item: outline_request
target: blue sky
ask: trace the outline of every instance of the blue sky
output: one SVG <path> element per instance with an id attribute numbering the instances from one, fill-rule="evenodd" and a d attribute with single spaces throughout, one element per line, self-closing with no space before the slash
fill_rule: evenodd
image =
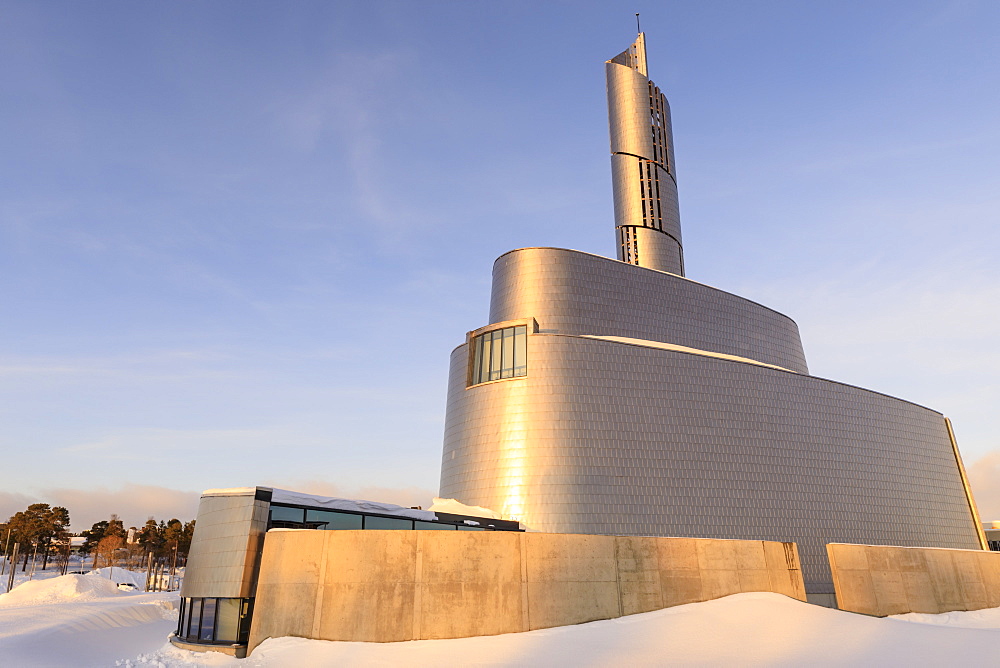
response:
<path id="1" fill-rule="evenodd" d="M 548 245 L 614 255 L 603 63 L 634 39 L 634 11 L 641 11 L 652 77 L 672 101 L 688 277 L 767 304 L 797 319 L 812 372 L 928 405 L 951 416 L 986 519 L 1000 518 L 1000 267 L 1000 5 L 994 2 L 295 2 L 0 2 L 0 516 L 37 499 L 70 505 L 77 529 L 116 511 L 135 524 L 149 514 L 191 516 L 203 488 L 263 484 L 424 505 L 437 488 L 448 356 L 467 331 L 487 323 L 491 261 L 511 248 Z"/>

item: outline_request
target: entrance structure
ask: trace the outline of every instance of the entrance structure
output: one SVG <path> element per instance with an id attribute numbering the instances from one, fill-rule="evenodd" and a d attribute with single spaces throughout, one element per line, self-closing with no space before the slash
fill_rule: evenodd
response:
<path id="1" fill-rule="evenodd" d="M 818 602 L 830 602 L 834 589 L 825 549 L 832 542 L 981 549 L 986 547 L 949 421 L 941 413 L 894 397 L 809 375 L 797 325 L 788 317 L 746 299 L 685 278 L 669 107 L 660 90 L 647 77 L 644 35 L 606 64 L 618 260 L 557 248 L 525 248 L 503 254 L 494 265 L 489 324 L 471 332 L 452 353 L 440 495 L 498 511 L 532 529 L 548 532 L 794 541 L 798 543 L 807 593 Z"/>

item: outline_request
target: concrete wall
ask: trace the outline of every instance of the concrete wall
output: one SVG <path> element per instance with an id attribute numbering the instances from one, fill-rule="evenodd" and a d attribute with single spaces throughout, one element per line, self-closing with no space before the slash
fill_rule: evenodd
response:
<path id="1" fill-rule="evenodd" d="M 181 592 L 182 597 L 249 597 L 254 595 L 254 571 L 266 527 L 269 502 L 255 499 L 255 489 L 249 488 L 243 493 L 206 494 L 202 496 Z"/>
<path id="2" fill-rule="evenodd" d="M 934 614 L 959 610 L 973 610 L 1000 606 L 1000 553 L 978 550 L 876 546 L 847 544 L 831 544 L 827 546 L 839 609 L 878 616 L 917 612 Z"/>
<path id="3" fill-rule="evenodd" d="M 642 537 L 627 537 L 501 532 L 271 530 L 266 534 L 250 642 L 250 651 L 268 637 L 293 636 L 331 640 L 384 642 L 499 634 L 606 619 L 749 591 L 771 591 L 806 600 L 796 547 L 793 543 Z"/>

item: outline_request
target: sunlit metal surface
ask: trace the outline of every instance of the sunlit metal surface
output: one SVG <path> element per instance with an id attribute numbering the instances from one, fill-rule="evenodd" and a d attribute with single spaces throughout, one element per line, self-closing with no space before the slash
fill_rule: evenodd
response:
<path id="1" fill-rule="evenodd" d="M 529 368 L 527 377 L 466 388 L 467 346 L 461 345 L 452 355 L 440 495 L 500 511 L 535 529 L 548 532 L 786 540 L 798 542 L 807 589 L 814 593 L 832 593 L 832 582 L 825 556 L 825 543 L 841 542 L 978 549 L 979 539 L 943 416 L 932 410 L 888 396 L 820 378 L 734 361 L 577 336 L 529 334 Z"/>
<path id="2" fill-rule="evenodd" d="M 618 243 L 618 259 L 628 263 L 684 276 L 684 268 L 669 104 L 659 88 L 647 78 L 644 34 L 640 34 L 635 43 L 606 64 L 615 220 Z"/>
<path id="3" fill-rule="evenodd" d="M 494 265 L 490 317 L 490 323 L 534 317 L 543 332 L 627 337 L 674 344 L 747 358 L 804 373 L 808 370 L 796 323 L 785 315 L 746 299 L 691 280 L 667 273 L 642 269 L 607 258 L 577 251 L 549 248 L 529 248 L 511 251 L 498 258 Z"/>

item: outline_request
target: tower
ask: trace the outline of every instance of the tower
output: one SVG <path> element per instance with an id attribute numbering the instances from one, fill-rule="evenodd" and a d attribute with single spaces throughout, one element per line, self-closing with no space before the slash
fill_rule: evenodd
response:
<path id="1" fill-rule="evenodd" d="M 684 276 L 684 268 L 670 111 L 667 99 L 647 75 L 645 40 L 644 32 L 639 34 L 635 42 L 627 49 L 605 63 L 607 85 L 615 222 L 619 261 Z"/>

